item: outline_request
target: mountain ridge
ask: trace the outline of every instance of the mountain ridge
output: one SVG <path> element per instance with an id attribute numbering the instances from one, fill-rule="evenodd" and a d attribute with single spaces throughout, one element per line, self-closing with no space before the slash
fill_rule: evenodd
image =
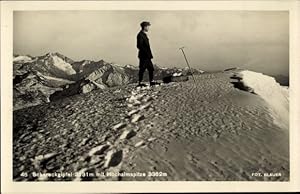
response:
<path id="1" fill-rule="evenodd" d="M 14 105 L 14 110 L 28 107 L 70 96 L 82 93 L 87 93 L 96 89 L 106 89 L 106 88 L 134 83 L 138 81 L 138 67 L 133 65 L 128 64 L 123 66 L 118 64 L 110 63 L 103 60 L 96 61 L 90 60 L 86 60 L 76 61 L 58 52 L 49 52 L 44 55 L 39 56 L 23 55 L 14 54 L 13 66 Z M 175 73 L 180 73 L 184 75 L 189 75 L 190 73 L 188 69 L 184 68 L 169 68 L 161 67 L 156 64 L 154 66 L 155 69 L 154 80 L 162 80 L 164 76 L 169 76 Z M 193 74 L 202 73 L 203 71 L 195 69 L 192 69 Z M 148 76 L 146 72 L 144 81 L 148 81 Z"/>

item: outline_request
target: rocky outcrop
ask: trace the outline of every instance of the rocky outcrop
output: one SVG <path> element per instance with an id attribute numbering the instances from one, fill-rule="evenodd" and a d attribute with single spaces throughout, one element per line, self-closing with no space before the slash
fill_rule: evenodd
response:
<path id="1" fill-rule="evenodd" d="M 83 60 L 81 61 L 72 63 L 72 65 L 73 69 L 77 72 L 76 77 L 77 80 L 83 79 L 84 78 L 96 70 L 103 67 L 106 63 L 106 62 L 102 60 L 95 62 L 96 61 L 87 60 Z"/>
<path id="2" fill-rule="evenodd" d="M 41 77 L 35 74 L 28 72 L 28 73 L 21 75 L 19 75 L 15 76 L 14 82 L 13 95 L 13 102 L 14 110 L 32 106 L 49 102 L 49 96 L 53 93 L 58 90 L 62 90 L 58 87 L 50 87 L 47 83 L 42 81 Z"/>
<path id="3" fill-rule="evenodd" d="M 52 101 L 58 100 L 62 98 L 72 96 L 77 94 L 86 93 L 96 89 L 103 89 L 107 88 L 107 86 L 95 82 L 95 81 L 87 79 L 83 79 L 81 80 L 71 84 L 66 85 L 61 89 L 63 90 L 59 90 L 50 95 L 49 100 Z"/>
<path id="4" fill-rule="evenodd" d="M 122 85 L 126 84 L 131 83 L 135 80 L 130 80 L 130 75 L 123 69 L 125 68 L 115 66 L 111 64 L 101 64 L 97 69 L 93 71 L 89 74 L 86 73 L 85 77 L 72 84 L 66 85 L 63 89 L 62 91 L 58 91 L 51 95 L 50 97 L 50 101 L 56 100 L 65 97 L 71 96 L 77 94 L 83 93 L 87 93 L 96 89 L 104 89 L 108 87 L 110 87 Z"/>
<path id="5" fill-rule="evenodd" d="M 112 66 L 110 70 L 110 72 L 107 76 L 105 82 L 107 85 L 111 87 L 114 86 L 122 85 L 134 82 L 134 78 L 133 80 L 132 77 L 126 74 L 126 70 L 125 72 L 124 68 L 118 67 L 114 67 Z"/>

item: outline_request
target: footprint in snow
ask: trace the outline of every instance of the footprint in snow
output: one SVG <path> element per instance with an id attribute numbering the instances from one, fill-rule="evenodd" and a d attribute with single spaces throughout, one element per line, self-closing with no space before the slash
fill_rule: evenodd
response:
<path id="1" fill-rule="evenodd" d="M 138 114 L 134 114 L 132 117 L 131 122 L 134 123 L 135 123 L 139 121 L 144 119 L 145 118 L 144 115 Z"/>

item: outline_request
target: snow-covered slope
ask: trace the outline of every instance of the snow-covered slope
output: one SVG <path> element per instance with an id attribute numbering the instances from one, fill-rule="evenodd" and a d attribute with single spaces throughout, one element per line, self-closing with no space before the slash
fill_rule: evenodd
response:
<path id="1" fill-rule="evenodd" d="M 246 70 L 244 70 L 239 73 L 242 80 L 241 82 L 247 87 L 251 88 L 254 93 L 262 97 L 269 105 L 272 111 L 272 115 L 277 123 L 278 125 L 285 126 L 285 127 L 289 125 L 289 92 L 287 87 L 283 87 L 278 83 L 276 81 L 273 77 L 265 75 L 264 74 Z"/>
<path id="2" fill-rule="evenodd" d="M 66 62 L 57 56 L 53 56 L 53 65 L 62 71 L 69 75 L 76 74 L 76 72 L 69 63 Z"/>
<path id="3" fill-rule="evenodd" d="M 13 58 L 13 62 L 28 62 L 32 60 L 29 56 L 18 56 Z"/>

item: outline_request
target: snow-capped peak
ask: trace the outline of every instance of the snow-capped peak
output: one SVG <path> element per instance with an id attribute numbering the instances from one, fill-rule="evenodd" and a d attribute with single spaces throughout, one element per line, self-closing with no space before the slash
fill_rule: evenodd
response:
<path id="1" fill-rule="evenodd" d="M 130 64 L 126 64 L 125 67 L 125 68 L 136 69 L 139 67 L 137 66 L 135 66 Z"/>
<path id="2" fill-rule="evenodd" d="M 87 60 L 83 60 L 85 61 L 82 61 L 81 65 L 84 66 L 91 63 L 93 61 Z"/>
<path id="3" fill-rule="evenodd" d="M 47 55 L 41 56 L 38 58 L 46 59 L 54 57 L 58 57 L 65 61 L 66 62 L 72 64 L 74 61 L 71 59 L 57 52 L 48 52 L 50 53 L 45 54 Z"/>
<path id="4" fill-rule="evenodd" d="M 48 56 L 58 56 L 64 58 L 65 56 L 57 52 L 49 52 L 45 55 Z"/>
<path id="5" fill-rule="evenodd" d="M 59 69 L 65 72 L 66 74 L 71 75 L 76 74 L 76 71 L 72 68 L 71 64 L 70 64 L 66 62 L 61 58 L 57 56 L 54 56 L 52 57 L 53 61 L 53 65 Z"/>
<path id="6" fill-rule="evenodd" d="M 32 58 L 28 56 L 18 56 L 13 58 L 13 62 L 27 62 L 32 60 Z"/>

